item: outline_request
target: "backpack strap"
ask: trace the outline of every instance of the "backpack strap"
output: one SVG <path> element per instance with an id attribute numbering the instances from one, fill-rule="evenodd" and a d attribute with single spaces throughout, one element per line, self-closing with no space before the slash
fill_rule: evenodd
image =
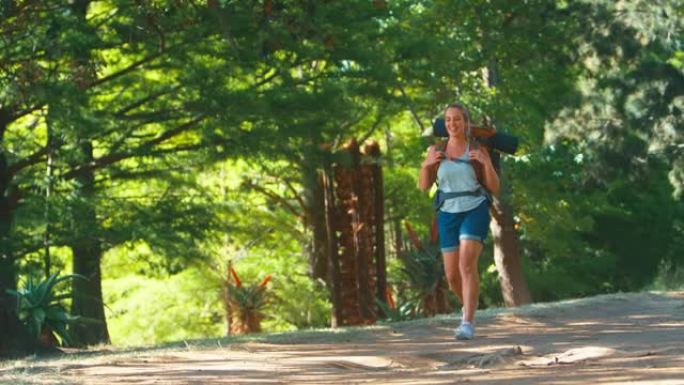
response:
<path id="1" fill-rule="evenodd" d="M 488 195 L 487 191 L 483 188 L 480 187 L 472 191 L 447 192 L 443 192 L 439 189 L 437 190 L 433 199 L 433 205 L 435 210 L 439 210 L 446 200 L 464 196 L 475 196 Z"/>
<path id="2" fill-rule="evenodd" d="M 437 151 L 447 154 L 446 153 L 447 140 L 442 140 L 435 144 L 435 147 Z"/>

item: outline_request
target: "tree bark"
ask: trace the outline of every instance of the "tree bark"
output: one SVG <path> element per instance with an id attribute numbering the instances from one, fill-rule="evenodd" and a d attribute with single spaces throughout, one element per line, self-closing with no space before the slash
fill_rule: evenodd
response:
<path id="1" fill-rule="evenodd" d="M 322 179 L 324 191 L 324 195 L 326 226 L 327 247 L 328 257 L 328 279 L 333 308 L 331 327 L 335 328 L 343 324 L 343 312 L 341 292 L 342 280 L 340 269 L 339 253 L 337 245 L 338 241 L 336 233 L 337 224 L 336 223 L 336 208 L 332 183 L 330 164 L 325 164 L 323 171 Z"/>
<path id="2" fill-rule="evenodd" d="M 380 164 L 380 149 L 377 142 L 372 142 L 364 148 L 364 153 L 370 157 L 373 161 L 370 167 L 372 174 L 372 184 L 373 228 L 374 234 L 373 239 L 375 263 L 376 269 L 375 273 L 376 277 L 376 300 L 386 304 L 387 283 L 384 228 L 384 194 L 383 175 L 382 168 Z M 381 311 L 381 308 L 376 310 Z"/>
<path id="3" fill-rule="evenodd" d="M 95 180 L 95 171 L 90 167 L 84 167 L 78 171 L 76 178 L 78 185 L 77 194 L 80 198 L 81 203 L 74 208 L 73 216 L 74 224 L 74 242 L 70 245 L 73 253 L 73 273 L 85 276 L 88 280 L 74 279 L 72 285 L 72 301 L 71 314 L 87 318 L 96 322 L 79 323 L 73 324 L 70 328 L 72 340 L 78 346 L 83 346 L 110 342 L 105 315 L 101 281 L 101 262 L 103 251 L 100 235 L 100 225 L 97 218 L 94 199 L 96 195 Z M 94 71 L 91 67 L 90 51 L 80 51 L 75 58 L 75 64 L 72 68 L 72 75 L 77 87 L 83 91 L 94 81 Z M 81 165 L 86 166 L 94 164 L 93 147 L 89 138 L 80 138 Z M 77 0 L 72 3 L 72 8 L 83 28 L 87 28 L 86 16 L 91 0 Z M 87 97 L 84 93 L 82 103 L 87 104 Z"/>
<path id="4" fill-rule="evenodd" d="M 355 201 L 355 207 L 352 211 L 352 230 L 355 247 L 354 251 L 356 262 L 356 279 L 358 291 L 359 310 L 364 323 L 371 323 L 375 321 L 374 301 L 375 297 L 372 288 L 375 280 L 371 273 L 375 272 L 373 260 L 372 240 L 373 236 L 372 221 L 372 190 L 370 182 L 370 171 L 367 166 L 362 166 L 360 160 L 361 156 L 358 143 L 352 139 L 351 153 L 353 161 L 352 174 L 352 181 L 353 201 Z"/>
<path id="5" fill-rule="evenodd" d="M 492 218 L 490 222 L 490 228 L 493 237 L 495 262 L 498 272 L 503 297 L 506 307 L 512 307 L 531 303 L 531 296 L 522 271 L 517 245 L 517 240 L 514 227 L 512 208 L 503 200 L 495 199 L 491 207 Z M 496 87 L 498 80 L 497 62 L 496 57 L 491 57 L 484 75 L 487 85 L 492 88 Z M 493 164 L 501 179 L 502 174 L 499 153 L 493 155 Z M 501 197 L 505 196 L 503 187 Z"/>
<path id="6" fill-rule="evenodd" d="M 494 257 L 505 305 L 511 307 L 527 304 L 532 302 L 530 293 L 522 271 L 520 260 L 517 247 L 517 240 L 515 232 L 512 211 L 511 207 L 505 203 L 496 199 L 492 207 L 492 219 L 490 222 L 490 228 L 494 242 Z"/>
<path id="7" fill-rule="evenodd" d="M 13 218 L 12 211 L 12 205 L 9 201 L 7 191 L 9 190 L 10 178 L 7 171 L 7 162 L 4 152 L 0 151 L 0 288 L 2 288 L 0 295 L 4 294 L 4 289 L 16 289 L 14 258 L 11 248 L 11 241 L 10 236 Z M 0 136 L 0 144 L 2 142 Z"/>
<path id="8" fill-rule="evenodd" d="M 318 282 L 319 279 L 328 282 L 328 260 L 327 243 L 324 190 L 320 175 L 317 170 L 309 165 L 304 165 L 304 200 L 306 205 L 303 209 L 305 216 L 305 224 L 312 235 L 311 243 L 307 249 L 309 264 L 309 271 L 311 278 Z"/>
<path id="9" fill-rule="evenodd" d="M 11 178 L 9 174 L 7 159 L 3 150 L 4 147 L 0 146 L 0 357 L 12 357 L 26 355 L 33 353 L 31 341 L 25 333 L 15 313 L 16 303 L 13 297 L 6 293 L 7 289 L 16 290 L 16 273 L 10 239 L 10 235 L 12 223 L 12 206 L 8 199 Z M 0 109 L 0 144 L 3 144 L 4 133 L 10 120 L 10 112 L 4 109 Z"/>
<path id="10" fill-rule="evenodd" d="M 393 245 L 393 254 L 396 258 L 402 253 L 404 241 L 402 234 L 402 227 L 401 222 L 397 215 L 392 212 L 392 206 L 393 202 L 389 202 L 390 204 L 388 208 L 388 217 L 391 218 L 390 223 Z M 394 162 L 392 156 L 392 140 L 389 128 L 385 131 L 386 156 L 387 165 L 390 170 L 394 169 Z"/>
<path id="11" fill-rule="evenodd" d="M 343 147 L 338 156 L 338 161 L 334 169 L 334 175 L 336 199 L 337 225 L 336 231 L 339 232 L 339 238 L 341 286 L 341 301 L 343 324 L 348 325 L 369 324 L 375 322 L 376 316 L 374 303 L 375 295 L 375 276 L 376 268 L 373 260 L 372 193 L 370 169 L 360 164 L 360 155 L 358 143 L 352 139 Z"/>
<path id="12" fill-rule="evenodd" d="M 89 318 L 97 322 L 82 324 L 75 324 L 71 327 L 73 340 L 76 345 L 81 346 L 110 342 L 105 316 L 101 282 L 101 268 L 100 264 L 103 252 L 99 232 L 99 225 L 93 200 L 95 196 L 95 180 L 94 171 L 85 168 L 77 178 L 80 187 L 78 192 L 83 204 L 74 208 L 73 214 L 75 223 L 74 234 L 74 243 L 70 245 L 73 252 L 73 273 L 85 276 L 87 280 L 77 279 L 73 280 L 72 305 L 71 314 Z M 83 163 L 86 164 L 93 159 L 93 151 L 91 141 L 85 141 L 80 148 L 84 157 Z"/>
<path id="13" fill-rule="evenodd" d="M 41 346 L 37 340 L 28 333 L 21 323 L 16 313 L 16 299 L 7 293 L 8 289 L 15 290 L 17 289 L 15 260 L 10 237 L 12 228 L 14 203 L 9 193 L 11 180 L 7 159 L 3 150 L 4 133 L 11 119 L 9 111 L 0 108 L 0 358 L 22 357 L 27 355 L 36 353 L 59 352 L 59 349 Z"/>

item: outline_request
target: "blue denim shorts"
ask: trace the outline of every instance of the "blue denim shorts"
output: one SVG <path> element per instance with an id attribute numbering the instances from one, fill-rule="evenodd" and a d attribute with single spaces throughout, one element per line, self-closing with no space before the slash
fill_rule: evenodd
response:
<path id="1" fill-rule="evenodd" d="M 443 252 L 448 251 L 452 251 L 458 248 L 460 240 L 467 239 L 484 242 L 488 234 L 490 218 L 489 209 L 490 204 L 489 200 L 485 200 L 475 208 L 465 212 L 457 213 L 452 213 L 444 212 L 440 210 L 437 215 L 437 223 L 440 247 Z"/>

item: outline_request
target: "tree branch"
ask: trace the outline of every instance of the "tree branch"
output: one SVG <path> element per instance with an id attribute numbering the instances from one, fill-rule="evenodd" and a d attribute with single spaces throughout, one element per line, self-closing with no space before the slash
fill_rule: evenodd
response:
<path id="1" fill-rule="evenodd" d="M 295 198 L 298 202 L 303 211 L 307 211 L 307 207 L 303 199 L 302 199 L 301 195 L 287 179 L 283 179 L 283 181 L 287 187 L 293 194 Z"/>
<path id="2" fill-rule="evenodd" d="M 397 86 L 406 102 L 406 104 L 410 111 L 413 118 L 420 128 L 421 130 L 421 135 L 424 131 L 425 133 L 425 128 L 412 105 L 405 91 L 401 85 L 397 85 Z"/>
<path id="3" fill-rule="evenodd" d="M 132 72 L 143 65 L 152 61 L 162 56 L 166 51 L 162 51 L 151 55 L 144 58 L 117 72 L 113 73 L 102 78 L 96 80 L 88 85 L 87 89 L 93 88 L 97 86 Z"/>
<path id="4" fill-rule="evenodd" d="M 261 193 L 272 200 L 278 202 L 285 209 L 294 215 L 299 219 L 301 218 L 301 212 L 298 212 L 295 207 L 290 204 L 285 198 L 273 192 L 268 190 L 263 187 L 248 181 L 243 181 L 244 185 L 249 188 L 257 191 Z"/>
<path id="5" fill-rule="evenodd" d="M 362 143 L 366 141 L 373 133 L 379 125 L 381 122 L 381 118 L 379 117 L 378 116 L 373 125 L 370 129 L 359 141 L 359 143 Z"/>
<path id="6" fill-rule="evenodd" d="M 69 171 L 63 175 L 63 179 L 71 179 L 75 177 L 86 170 L 94 170 L 103 168 L 122 160 L 134 157 L 141 154 L 142 151 L 149 149 L 162 143 L 167 140 L 176 136 L 193 127 L 206 118 L 206 115 L 202 114 L 197 116 L 188 122 L 166 132 L 154 139 L 148 141 L 140 145 L 136 148 L 128 152 L 117 153 L 104 156 L 84 165 L 80 165 Z"/>
<path id="7" fill-rule="evenodd" d="M 45 157 L 48 152 L 48 147 L 46 146 L 40 149 L 29 156 L 13 164 L 8 167 L 8 174 L 12 177 L 22 170 L 28 167 L 43 161 L 45 160 Z"/>
<path id="8" fill-rule="evenodd" d="M 156 93 L 151 94 L 144 98 L 143 98 L 124 107 L 115 112 L 114 116 L 120 117 L 124 116 L 126 113 L 160 97 L 173 92 L 179 89 L 181 87 L 178 85 L 176 85 L 167 90 L 163 90 Z"/>

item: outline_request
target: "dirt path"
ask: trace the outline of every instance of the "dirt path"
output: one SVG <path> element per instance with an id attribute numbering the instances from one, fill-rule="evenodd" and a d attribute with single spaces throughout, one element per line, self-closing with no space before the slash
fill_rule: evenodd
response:
<path id="1" fill-rule="evenodd" d="M 593 384 L 684 385 L 684 292 L 611 295 L 505 311 L 482 316 L 478 321 L 478 339 L 467 342 L 455 341 L 452 336 L 454 318 L 437 319 L 335 333 L 322 333 L 270 339 L 265 342 L 248 342 L 213 348 L 190 348 L 161 351 L 143 351 L 50 360 L 28 360 L 9 363 L 0 368 L 0 383 L 77 384 L 235 384 L 242 383 L 347 384 L 368 383 L 391 384 L 556 384 L 570 385 Z"/>

